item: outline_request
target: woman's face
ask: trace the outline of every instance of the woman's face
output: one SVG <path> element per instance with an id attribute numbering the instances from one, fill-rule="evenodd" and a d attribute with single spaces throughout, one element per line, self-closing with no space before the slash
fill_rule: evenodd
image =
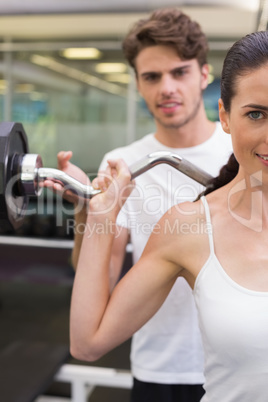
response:
<path id="1" fill-rule="evenodd" d="M 233 147 L 236 158 L 240 165 L 240 170 L 247 174 L 251 174 L 261 170 L 268 175 L 268 63 L 254 71 L 249 72 L 242 76 L 238 77 L 236 84 L 236 93 L 231 102 L 230 112 L 225 112 L 221 99 L 219 102 L 219 115 L 224 130 L 232 136 Z"/>

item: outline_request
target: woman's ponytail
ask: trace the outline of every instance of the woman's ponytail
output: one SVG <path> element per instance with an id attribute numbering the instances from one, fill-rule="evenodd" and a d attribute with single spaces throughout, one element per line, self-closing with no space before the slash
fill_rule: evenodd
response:
<path id="1" fill-rule="evenodd" d="M 198 198 L 199 199 L 201 195 L 206 195 L 227 184 L 228 183 L 237 175 L 238 171 L 239 165 L 233 153 L 232 153 L 226 165 L 223 166 L 220 171 L 218 176 L 210 180 L 206 188 Z"/>

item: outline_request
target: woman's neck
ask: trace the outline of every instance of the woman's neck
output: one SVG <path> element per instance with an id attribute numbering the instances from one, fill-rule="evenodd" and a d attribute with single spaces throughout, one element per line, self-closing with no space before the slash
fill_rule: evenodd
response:
<path id="1" fill-rule="evenodd" d="M 264 184 L 262 171 L 250 174 L 251 175 L 245 174 L 240 169 L 236 177 L 226 186 L 227 196 L 227 203 L 229 211 L 234 218 L 246 226 L 254 230 L 258 231 L 262 228 L 268 226 L 268 185 Z"/>

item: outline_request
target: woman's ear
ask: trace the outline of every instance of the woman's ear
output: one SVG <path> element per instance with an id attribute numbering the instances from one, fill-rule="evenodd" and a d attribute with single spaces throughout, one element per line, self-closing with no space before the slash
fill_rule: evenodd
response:
<path id="1" fill-rule="evenodd" d="M 229 119 L 229 113 L 225 110 L 224 105 L 222 99 L 219 99 L 218 103 L 219 111 L 219 118 L 223 129 L 226 133 L 230 134 Z"/>

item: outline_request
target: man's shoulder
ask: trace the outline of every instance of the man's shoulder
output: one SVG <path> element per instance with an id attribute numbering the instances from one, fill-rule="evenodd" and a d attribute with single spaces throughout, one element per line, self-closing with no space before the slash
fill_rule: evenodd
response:
<path id="1" fill-rule="evenodd" d="M 220 122 L 218 121 L 214 123 L 216 123 L 216 127 L 212 137 L 213 141 L 217 144 L 225 146 L 229 148 L 233 148 L 232 147 L 231 135 L 226 133 L 223 129 Z"/>
<path id="2" fill-rule="evenodd" d="M 226 133 L 223 129 L 220 121 L 215 121 L 215 129 L 213 134 L 216 135 L 214 134 L 219 135 L 217 134 L 223 135 L 227 137 L 230 137 L 230 135 Z"/>

